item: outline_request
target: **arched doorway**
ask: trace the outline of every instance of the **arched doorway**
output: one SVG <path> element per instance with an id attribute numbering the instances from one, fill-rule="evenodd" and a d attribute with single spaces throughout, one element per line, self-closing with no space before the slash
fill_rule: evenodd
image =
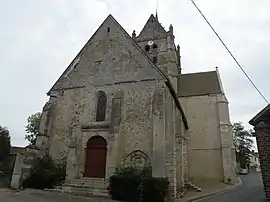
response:
<path id="1" fill-rule="evenodd" d="M 95 136 L 91 138 L 90 138 L 87 143 L 86 154 L 84 177 L 99 178 L 105 178 L 106 167 L 107 147 L 107 143 L 105 139 L 103 137 L 99 136 Z"/>

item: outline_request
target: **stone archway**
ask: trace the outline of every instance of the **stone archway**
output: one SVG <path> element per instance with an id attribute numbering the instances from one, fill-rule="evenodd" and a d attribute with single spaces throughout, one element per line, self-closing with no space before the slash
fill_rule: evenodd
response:
<path id="1" fill-rule="evenodd" d="M 103 137 L 99 136 L 95 136 L 91 138 L 90 138 L 87 143 L 86 153 L 85 166 L 84 177 L 95 178 L 105 178 L 106 168 L 107 148 L 107 143 L 105 139 Z"/>
<path id="2" fill-rule="evenodd" d="M 126 156 L 123 160 L 124 167 L 125 166 L 131 166 L 139 168 L 142 168 L 146 166 L 151 166 L 150 160 L 147 154 L 142 151 L 138 150 L 135 150 Z"/>

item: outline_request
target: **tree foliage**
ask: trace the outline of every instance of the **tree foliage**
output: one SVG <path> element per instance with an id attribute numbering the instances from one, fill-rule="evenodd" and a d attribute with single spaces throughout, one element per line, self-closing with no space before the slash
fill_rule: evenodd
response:
<path id="1" fill-rule="evenodd" d="M 134 202 L 140 201 L 143 202 L 164 202 L 166 197 L 168 196 L 169 190 L 169 182 L 167 178 L 152 177 L 152 171 L 151 167 L 138 168 L 132 167 L 120 167 L 116 169 L 115 174 L 110 177 L 108 191 L 109 189 L 109 193 L 113 200 L 121 201 Z"/>
<path id="2" fill-rule="evenodd" d="M 11 144 L 10 141 L 10 136 L 9 131 L 6 127 L 2 127 L 0 124 L 0 161 L 4 160 L 5 158 L 5 157 L 9 156 Z"/>
<path id="3" fill-rule="evenodd" d="M 30 115 L 27 120 L 26 131 L 25 139 L 29 141 L 30 143 L 30 145 L 34 145 L 37 137 L 40 133 L 39 134 L 39 129 L 41 117 L 41 113 L 39 112 L 36 113 L 31 115 Z"/>
<path id="4" fill-rule="evenodd" d="M 249 166 L 250 162 L 250 155 L 252 154 L 252 150 L 254 141 L 250 138 L 252 138 L 252 130 L 246 130 L 242 124 L 243 123 L 239 122 L 233 124 L 233 138 L 234 144 L 236 151 L 236 156 L 237 160 L 240 164 L 241 169 L 242 168 L 245 168 Z"/>
<path id="5" fill-rule="evenodd" d="M 51 157 L 47 155 L 46 155 L 41 158 L 37 158 L 32 168 L 31 167 L 30 175 L 28 178 L 23 181 L 22 186 L 25 188 L 32 188 L 37 189 L 52 188 L 55 186 L 60 185 L 64 182 L 66 175 L 65 165 L 59 165 L 55 164 Z"/>

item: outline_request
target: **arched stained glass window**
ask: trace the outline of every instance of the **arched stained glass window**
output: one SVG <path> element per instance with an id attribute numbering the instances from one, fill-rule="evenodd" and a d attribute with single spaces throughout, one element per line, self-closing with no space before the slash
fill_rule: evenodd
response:
<path id="1" fill-rule="evenodd" d="M 106 114 L 106 110 L 107 100 L 105 92 L 101 91 L 98 92 L 97 105 L 96 120 L 98 122 L 105 121 Z"/>

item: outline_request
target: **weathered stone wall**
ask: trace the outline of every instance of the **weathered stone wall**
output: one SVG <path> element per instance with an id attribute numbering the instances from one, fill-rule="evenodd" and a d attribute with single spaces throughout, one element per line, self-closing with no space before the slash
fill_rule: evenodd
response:
<path id="1" fill-rule="evenodd" d="M 11 180 L 10 187 L 14 189 L 19 189 L 23 181 L 30 176 L 30 172 L 32 167 L 34 164 L 36 158 L 39 157 L 40 157 L 40 151 L 32 149 L 27 148 L 25 153 L 23 155 L 18 153 L 16 156 L 15 162 L 13 170 L 12 178 Z"/>
<path id="2" fill-rule="evenodd" d="M 155 70 L 155 67 L 149 58 L 145 57 L 143 52 L 115 20 L 109 16 L 102 25 L 87 43 L 82 50 L 70 65 L 54 86 L 50 92 L 51 93 L 56 90 L 73 87 L 84 87 L 93 85 L 94 86 L 98 85 L 102 86 L 117 83 L 132 81 L 137 81 L 145 79 L 151 79 L 155 78 L 162 79 L 159 73 Z"/>
<path id="3" fill-rule="evenodd" d="M 153 167 L 153 172 L 155 176 L 164 177 L 168 177 L 171 183 L 171 189 L 174 196 L 176 193 L 177 173 L 176 160 L 176 141 L 175 137 L 176 129 L 176 125 L 181 124 L 179 111 L 176 118 L 176 107 L 168 89 L 164 82 L 153 81 L 101 86 L 96 88 L 80 88 L 65 90 L 59 98 L 54 112 L 55 116 L 52 130 L 50 136 L 51 145 L 50 148 L 50 153 L 55 160 L 62 161 L 67 161 L 67 181 L 71 181 L 76 178 L 82 178 L 84 172 L 86 143 L 91 136 L 99 135 L 105 138 L 108 144 L 106 175 L 107 179 L 114 171 L 116 166 L 120 165 L 127 156 L 135 151 L 141 151 L 145 154 Z M 96 98 L 98 90 L 106 93 L 107 97 L 107 110 L 105 122 L 100 124 L 111 125 L 105 128 L 95 121 L 96 109 Z M 121 109 L 121 123 L 114 125 L 114 120 L 112 116 L 113 104 L 115 96 L 120 94 L 122 102 Z M 182 172 L 184 164 L 181 153 L 178 153 L 179 157 L 180 167 L 178 175 L 182 177 Z M 100 129 L 93 127 L 95 125 L 99 125 Z M 160 92 L 160 94 L 155 96 L 155 92 Z M 178 129 L 182 131 L 183 126 Z M 183 185 L 183 175 L 181 182 Z M 153 117 L 157 116 L 158 120 Z M 111 129 L 116 127 L 118 129 Z"/>
<path id="4" fill-rule="evenodd" d="M 188 181 L 189 175 L 189 166 L 188 162 L 189 164 L 188 157 L 188 139 L 189 141 L 187 134 L 188 134 L 186 130 L 184 134 L 185 134 L 184 138 L 185 137 L 183 140 L 183 148 L 182 152 L 183 151 L 182 155 L 183 161 L 182 159 L 183 169 L 182 167 L 183 177 L 184 181 Z"/>
<path id="5" fill-rule="evenodd" d="M 165 117 L 166 123 L 165 128 L 166 134 L 165 138 L 166 152 L 166 165 L 165 163 L 166 169 L 166 176 L 169 178 L 172 194 L 174 197 L 176 194 L 176 189 L 177 185 L 176 178 L 176 152 L 175 123 L 175 112 L 176 108 L 172 97 L 169 93 L 165 95 L 166 105 L 166 110 Z"/>
<path id="6" fill-rule="evenodd" d="M 69 148 L 70 141 L 72 140 L 73 136 L 81 136 L 81 132 L 79 129 L 81 126 L 80 118 L 81 119 L 84 108 L 85 102 L 91 106 L 91 102 L 87 102 L 88 95 L 92 93 L 93 89 L 77 88 L 75 89 L 70 89 L 62 90 L 58 98 L 57 103 L 54 109 L 53 114 L 51 118 L 53 121 L 49 136 L 50 146 L 49 153 L 53 159 L 59 162 L 66 161 Z"/>
<path id="7" fill-rule="evenodd" d="M 154 44 L 158 46 L 157 47 L 154 51 L 151 45 L 149 52 L 146 52 L 149 57 L 152 58 L 156 55 L 157 61 L 156 63 L 163 73 L 167 75 L 172 74 L 177 74 L 178 72 L 178 68 L 176 63 L 177 59 L 176 50 L 174 46 L 171 45 L 174 44 L 174 38 L 168 34 L 167 35 L 169 36 L 165 36 L 161 38 L 156 39 L 154 38 L 150 40 L 154 40 Z M 149 39 L 147 40 L 138 42 L 138 45 L 143 49 L 141 50 L 145 50 L 145 47 L 148 45 Z"/>
<path id="8" fill-rule="evenodd" d="M 190 126 L 188 133 L 189 138 L 188 147 L 188 175 L 190 180 L 201 181 L 206 179 L 211 180 L 225 180 L 234 181 L 236 177 L 234 165 L 235 165 L 235 161 L 233 157 L 233 148 L 231 127 L 229 118 L 228 103 L 221 99 L 223 95 L 204 95 L 206 96 L 183 97 L 180 100 L 186 114 Z M 207 159 L 207 163 L 205 163 L 205 159 Z"/>
<path id="9" fill-rule="evenodd" d="M 260 158 L 260 163 L 262 176 L 264 188 L 266 199 L 266 201 L 270 201 L 270 155 L 270 127 L 269 123 L 261 122 L 256 126 L 255 127 L 255 132 L 258 148 L 258 150 Z"/>
<path id="10" fill-rule="evenodd" d="M 166 137 L 166 131 L 165 120 L 166 113 L 165 101 L 166 103 L 165 96 L 165 90 L 161 88 L 162 89 L 157 89 L 154 93 L 154 97 L 152 106 L 153 120 L 153 149 L 152 160 L 153 172 L 153 176 L 157 177 L 161 177 L 166 176 L 166 169 L 164 165 L 166 164 L 166 147 L 165 143 Z"/>
<path id="11" fill-rule="evenodd" d="M 182 122 L 179 122 L 175 124 L 176 134 L 175 136 L 176 140 L 176 162 L 177 176 L 176 174 L 177 180 L 177 188 L 180 189 L 184 184 L 184 171 L 183 152 L 184 134 L 183 128 L 183 124 L 180 123 Z M 177 109 L 176 114 L 176 120 L 180 120 L 180 113 Z"/>
<path id="12" fill-rule="evenodd" d="M 151 100 L 148 93 L 153 93 L 153 89 L 149 91 L 149 87 L 144 84 L 164 80 L 160 74 L 155 70 L 155 66 L 144 56 L 142 51 L 113 18 L 110 15 L 91 39 L 70 65 L 48 94 L 52 95 L 57 94 L 58 98 L 52 114 L 52 130 L 51 128 L 52 139 L 48 138 L 51 145 L 50 152 L 53 157 L 60 161 L 66 161 L 68 150 L 69 141 L 72 136 L 81 138 L 82 134 L 79 124 L 85 125 L 94 122 L 96 110 L 96 94 L 100 89 L 106 93 L 108 102 L 107 109 L 107 113 L 105 122 L 110 122 L 112 99 L 113 95 L 120 90 L 124 93 L 124 107 L 122 112 L 124 116 L 121 122 L 124 123 L 118 130 L 116 137 L 121 143 L 117 146 L 118 152 L 127 153 L 132 151 L 126 151 L 125 144 L 132 145 L 128 149 L 135 147 L 134 142 L 125 137 L 127 133 L 134 139 L 140 141 L 141 136 L 137 134 L 143 133 L 148 134 L 151 129 L 150 124 L 150 120 L 146 120 L 145 117 L 149 116 L 151 108 Z M 148 145 L 150 140 L 145 136 L 146 140 L 136 146 L 144 148 Z M 80 138 L 76 141 L 81 144 Z"/>
<path id="13" fill-rule="evenodd" d="M 177 187 L 178 191 L 182 192 L 184 187 L 184 182 L 187 181 L 188 181 L 188 152 L 187 154 L 188 148 L 188 132 L 185 128 L 183 123 L 181 119 L 181 116 L 179 111 L 176 111 L 177 116 L 176 120 L 178 120 L 176 123 L 176 135 L 175 139 L 176 145 L 176 171 Z"/>
<path id="14" fill-rule="evenodd" d="M 188 164 L 189 178 L 192 180 L 201 180 L 206 178 L 223 179 L 222 163 L 221 154 L 221 147 L 218 118 L 217 115 L 217 103 L 216 96 L 198 96 L 194 97 L 179 98 L 188 120 L 189 126 L 188 136 L 189 134 L 188 151 Z M 209 159 L 206 161 L 209 163 L 205 163 L 205 159 Z"/>
<path id="15" fill-rule="evenodd" d="M 236 167 L 237 167 L 236 163 L 235 150 L 233 142 L 232 128 L 232 124 L 230 122 L 229 110 L 228 106 L 228 102 L 224 94 L 221 94 L 217 95 L 217 100 L 218 112 L 219 124 L 221 140 L 221 148 L 223 167 L 224 179 L 222 180 L 226 183 L 230 183 L 235 184 L 237 181 Z"/>
<path id="16" fill-rule="evenodd" d="M 49 96 L 54 97 L 54 106 L 50 111 L 50 121 L 47 125 L 49 129 L 46 137 L 38 138 L 40 147 L 45 142 L 49 143 L 49 152 L 55 161 L 67 161 L 68 180 L 82 177 L 84 172 L 86 142 L 93 136 L 100 135 L 108 142 L 106 177 L 109 177 L 116 167 L 132 157 L 134 153 L 142 156 L 146 162 L 150 162 L 153 167 L 153 175 L 161 177 L 167 176 L 171 183 L 172 194 L 176 195 L 176 184 L 183 184 L 187 172 L 187 147 L 184 139 L 176 146 L 176 134 L 184 135 L 181 116 L 176 107 L 170 92 L 164 82 L 166 79 L 157 71 L 156 67 L 136 44 L 113 18 L 109 16 L 77 56 L 50 91 Z M 167 74 L 178 74 L 177 58 L 172 25 L 169 32 L 164 32 L 163 37 L 156 40 L 158 58 L 157 65 Z M 97 110 L 97 94 L 100 90 L 106 93 L 107 99 L 106 117 L 104 122 L 97 123 L 95 119 Z M 176 91 L 177 83 L 177 78 L 169 78 Z M 142 48 L 148 41 L 139 42 Z M 47 117 L 48 112 L 44 110 L 42 116 Z M 42 125 L 46 125 L 44 117 Z"/>
<path id="17" fill-rule="evenodd" d="M 124 103 L 122 123 L 120 127 L 120 135 L 125 138 L 125 149 L 124 153 L 128 154 L 134 150 L 140 150 L 144 151 L 147 155 L 151 156 L 152 148 L 152 109 L 152 101 L 154 93 L 156 86 L 156 82 L 142 82 L 142 83 L 131 86 L 125 90 Z"/>
<path id="18" fill-rule="evenodd" d="M 65 92 L 64 91 L 60 93 L 57 92 L 57 94 L 53 96 L 51 96 L 49 100 L 44 106 L 42 111 L 39 129 L 39 133 L 40 133 L 37 137 L 35 144 L 36 148 L 37 148 L 44 153 L 42 154 L 48 153 L 50 145 L 49 142 L 50 137 L 49 134 L 51 134 L 51 130 L 52 130 L 55 117 L 55 113 L 54 115 L 55 110 L 55 106 L 57 105 L 59 94 L 63 94 Z"/>
<path id="19" fill-rule="evenodd" d="M 168 95 L 169 91 L 164 90 L 164 83 L 156 81 L 145 82 L 129 83 L 92 88 L 81 88 L 65 90 L 59 99 L 54 113 L 56 116 L 51 135 L 51 144 L 50 153 L 55 160 L 66 160 L 69 152 L 69 146 L 74 137 L 77 144 L 77 155 L 80 162 L 77 161 L 80 173 L 84 168 L 84 155 L 86 142 L 92 135 L 101 135 L 106 139 L 110 146 L 108 150 L 108 164 L 110 172 L 114 169 L 116 165 L 120 164 L 124 157 L 135 150 L 140 150 L 146 153 L 152 161 L 153 143 L 153 123 L 152 104 L 154 97 L 154 92 L 159 88 Z M 114 121 L 111 116 L 113 99 L 115 95 L 121 93 L 123 101 L 121 107 L 121 123 L 115 132 L 111 130 L 111 126 L 107 131 L 100 132 L 96 130 L 82 130 L 80 127 L 98 123 L 95 122 L 96 106 L 96 93 L 101 90 L 107 94 L 107 112 L 104 124 L 110 124 Z M 156 139 L 160 144 L 164 144 L 164 139 Z"/>

